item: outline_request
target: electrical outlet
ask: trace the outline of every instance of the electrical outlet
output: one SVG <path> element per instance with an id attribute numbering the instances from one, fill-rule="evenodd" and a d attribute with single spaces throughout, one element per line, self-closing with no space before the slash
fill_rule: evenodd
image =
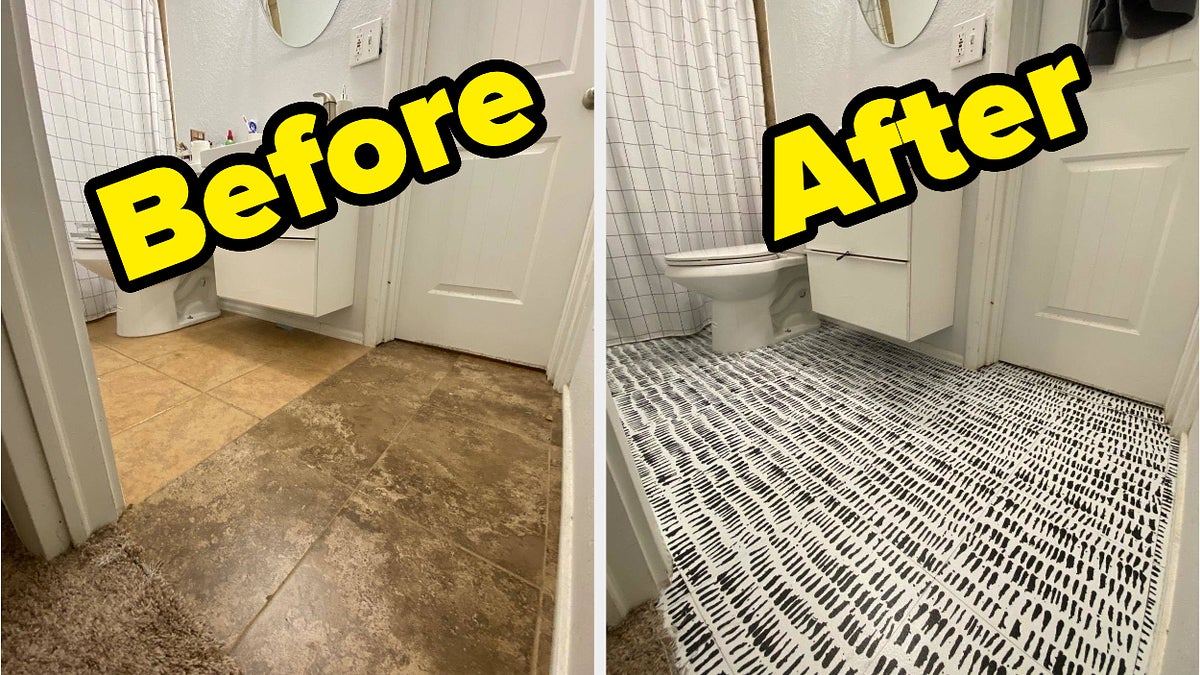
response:
<path id="1" fill-rule="evenodd" d="M 986 20 L 984 14 L 956 25 L 952 33 L 951 60 L 951 68 L 956 68 L 982 60 L 983 56 L 985 40 Z"/>
<path id="2" fill-rule="evenodd" d="M 350 57 L 350 66 L 357 66 L 377 59 L 381 56 L 382 44 L 382 19 L 378 18 L 354 28 L 351 34 Z"/>

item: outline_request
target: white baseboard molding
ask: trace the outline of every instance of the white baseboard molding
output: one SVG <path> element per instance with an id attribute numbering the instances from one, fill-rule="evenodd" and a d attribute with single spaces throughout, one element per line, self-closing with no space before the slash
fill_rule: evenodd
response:
<path id="1" fill-rule="evenodd" d="M 1185 544 L 1183 537 L 1196 534 L 1184 532 L 1184 522 L 1188 520 L 1186 510 L 1195 507 L 1184 497 L 1190 489 L 1195 497 L 1196 486 L 1189 485 L 1189 463 L 1197 460 L 1189 456 L 1189 433 L 1185 431 L 1181 436 L 1178 468 L 1172 510 L 1172 522 L 1167 537 L 1162 585 L 1159 590 L 1160 608 L 1152 639 L 1146 671 L 1149 675 L 1170 675 L 1178 670 L 1165 671 L 1168 645 L 1175 653 L 1195 648 L 1196 635 L 1171 635 L 1176 589 L 1181 549 Z M 1195 631 L 1195 618 L 1178 620 L 1177 633 L 1190 628 Z M 1189 597 L 1180 611 L 1195 613 L 1194 597 Z M 1195 575 L 1195 568 L 1183 571 L 1184 574 Z M 1196 544 L 1192 541 L 1193 555 Z M 1172 638 L 1179 643 L 1171 643 Z M 1180 665 L 1175 663 L 1173 669 Z"/>
<path id="2" fill-rule="evenodd" d="M 562 475 L 560 526 L 555 594 L 555 611 L 552 635 L 550 673 L 566 673 L 569 666 L 580 658 L 574 654 L 572 635 L 578 631 L 579 606 L 590 607 L 587 596 L 590 592 L 590 582 L 583 598 L 577 598 L 580 589 L 576 588 L 574 568 L 578 561 L 576 553 L 581 544 L 576 537 L 574 501 L 576 487 L 573 480 L 575 464 L 571 398 L 569 384 L 563 387 L 562 396 L 563 400 Z M 590 546 L 586 552 L 585 564 L 590 564 Z M 589 624 L 588 637 L 590 642 L 591 633 Z"/>
<path id="3" fill-rule="evenodd" d="M 338 327 L 321 322 L 319 318 L 303 316 L 235 300 L 221 298 L 219 302 L 220 310 L 289 326 L 341 340 L 364 345 L 363 332 Z"/>

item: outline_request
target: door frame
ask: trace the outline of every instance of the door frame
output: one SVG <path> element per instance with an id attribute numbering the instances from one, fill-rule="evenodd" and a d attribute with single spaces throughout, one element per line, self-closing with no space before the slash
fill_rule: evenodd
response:
<path id="1" fill-rule="evenodd" d="M 372 233 L 363 339 L 364 345 L 373 346 L 395 339 L 400 299 L 400 286 L 405 249 L 405 240 L 411 207 L 411 190 L 404 190 L 396 198 L 372 208 Z M 391 96 L 424 84 L 429 31 L 434 0 L 392 0 L 389 15 L 389 39 L 385 42 L 384 99 L 379 104 L 385 107 Z"/>
<path id="2" fill-rule="evenodd" d="M 1000 173 L 982 172 L 977 180 L 978 192 L 972 261 L 963 367 L 973 370 L 996 363 L 999 359 L 1008 281 L 1012 266 L 1011 247 L 1016 228 L 1024 166 Z M 1012 72 L 1019 63 L 1036 55 L 1044 0 L 997 0 L 992 22 L 988 72 Z M 1190 427 L 1197 414 L 1197 375 L 1198 362 L 1196 318 L 1163 410 L 1173 435 L 1178 437 Z"/>
<path id="3" fill-rule="evenodd" d="M 24 114 L 5 115 L 3 125 L 6 148 L 0 191 L 4 204 L 2 216 L 3 282 L 2 309 L 6 352 L 3 468 L 6 481 L 5 504 L 26 547 L 50 558 L 74 544 L 79 546 L 96 530 L 118 519 L 124 504 L 83 315 L 82 300 L 73 290 L 74 274 L 64 218 L 55 183 L 34 69 L 24 0 L 11 0 L 2 11 L 3 83 L 5 98 L 24 101 Z M 36 171 L 27 170 L 30 157 Z"/>

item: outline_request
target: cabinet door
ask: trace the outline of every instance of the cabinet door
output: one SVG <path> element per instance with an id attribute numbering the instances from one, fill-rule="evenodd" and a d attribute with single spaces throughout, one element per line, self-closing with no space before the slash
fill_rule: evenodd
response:
<path id="1" fill-rule="evenodd" d="M 817 237 L 807 245 L 807 249 L 839 253 L 849 252 L 854 255 L 875 257 L 906 261 L 910 259 L 909 249 L 911 208 L 906 207 L 847 228 L 828 223 L 821 226 Z"/>
<path id="2" fill-rule="evenodd" d="M 262 248 L 246 252 L 232 252 L 218 248 L 214 254 L 217 293 L 220 297 L 310 316 L 315 315 L 317 262 L 317 241 L 280 239 Z"/>
<path id="3" fill-rule="evenodd" d="M 910 299 L 909 292 L 909 263 L 851 256 L 842 257 L 809 249 L 808 260 L 813 312 L 907 341 L 911 340 L 909 328 Z"/>

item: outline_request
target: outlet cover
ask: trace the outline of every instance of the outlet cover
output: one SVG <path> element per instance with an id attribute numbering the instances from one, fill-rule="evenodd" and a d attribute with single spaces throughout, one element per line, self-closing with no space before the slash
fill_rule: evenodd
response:
<path id="1" fill-rule="evenodd" d="M 350 63 L 351 67 L 374 61 L 380 57 L 382 49 L 382 19 L 378 18 L 354 28 L 351 33 L 350 56 Z"/>
<path id="2" fill-rule="evenodd" d="M 986 23 L 986 16 L 981 15 L 954 26 L 952 33 L 951 56 L 951 65 L 953 69 L 982 60 L 984 51 Z"/>

